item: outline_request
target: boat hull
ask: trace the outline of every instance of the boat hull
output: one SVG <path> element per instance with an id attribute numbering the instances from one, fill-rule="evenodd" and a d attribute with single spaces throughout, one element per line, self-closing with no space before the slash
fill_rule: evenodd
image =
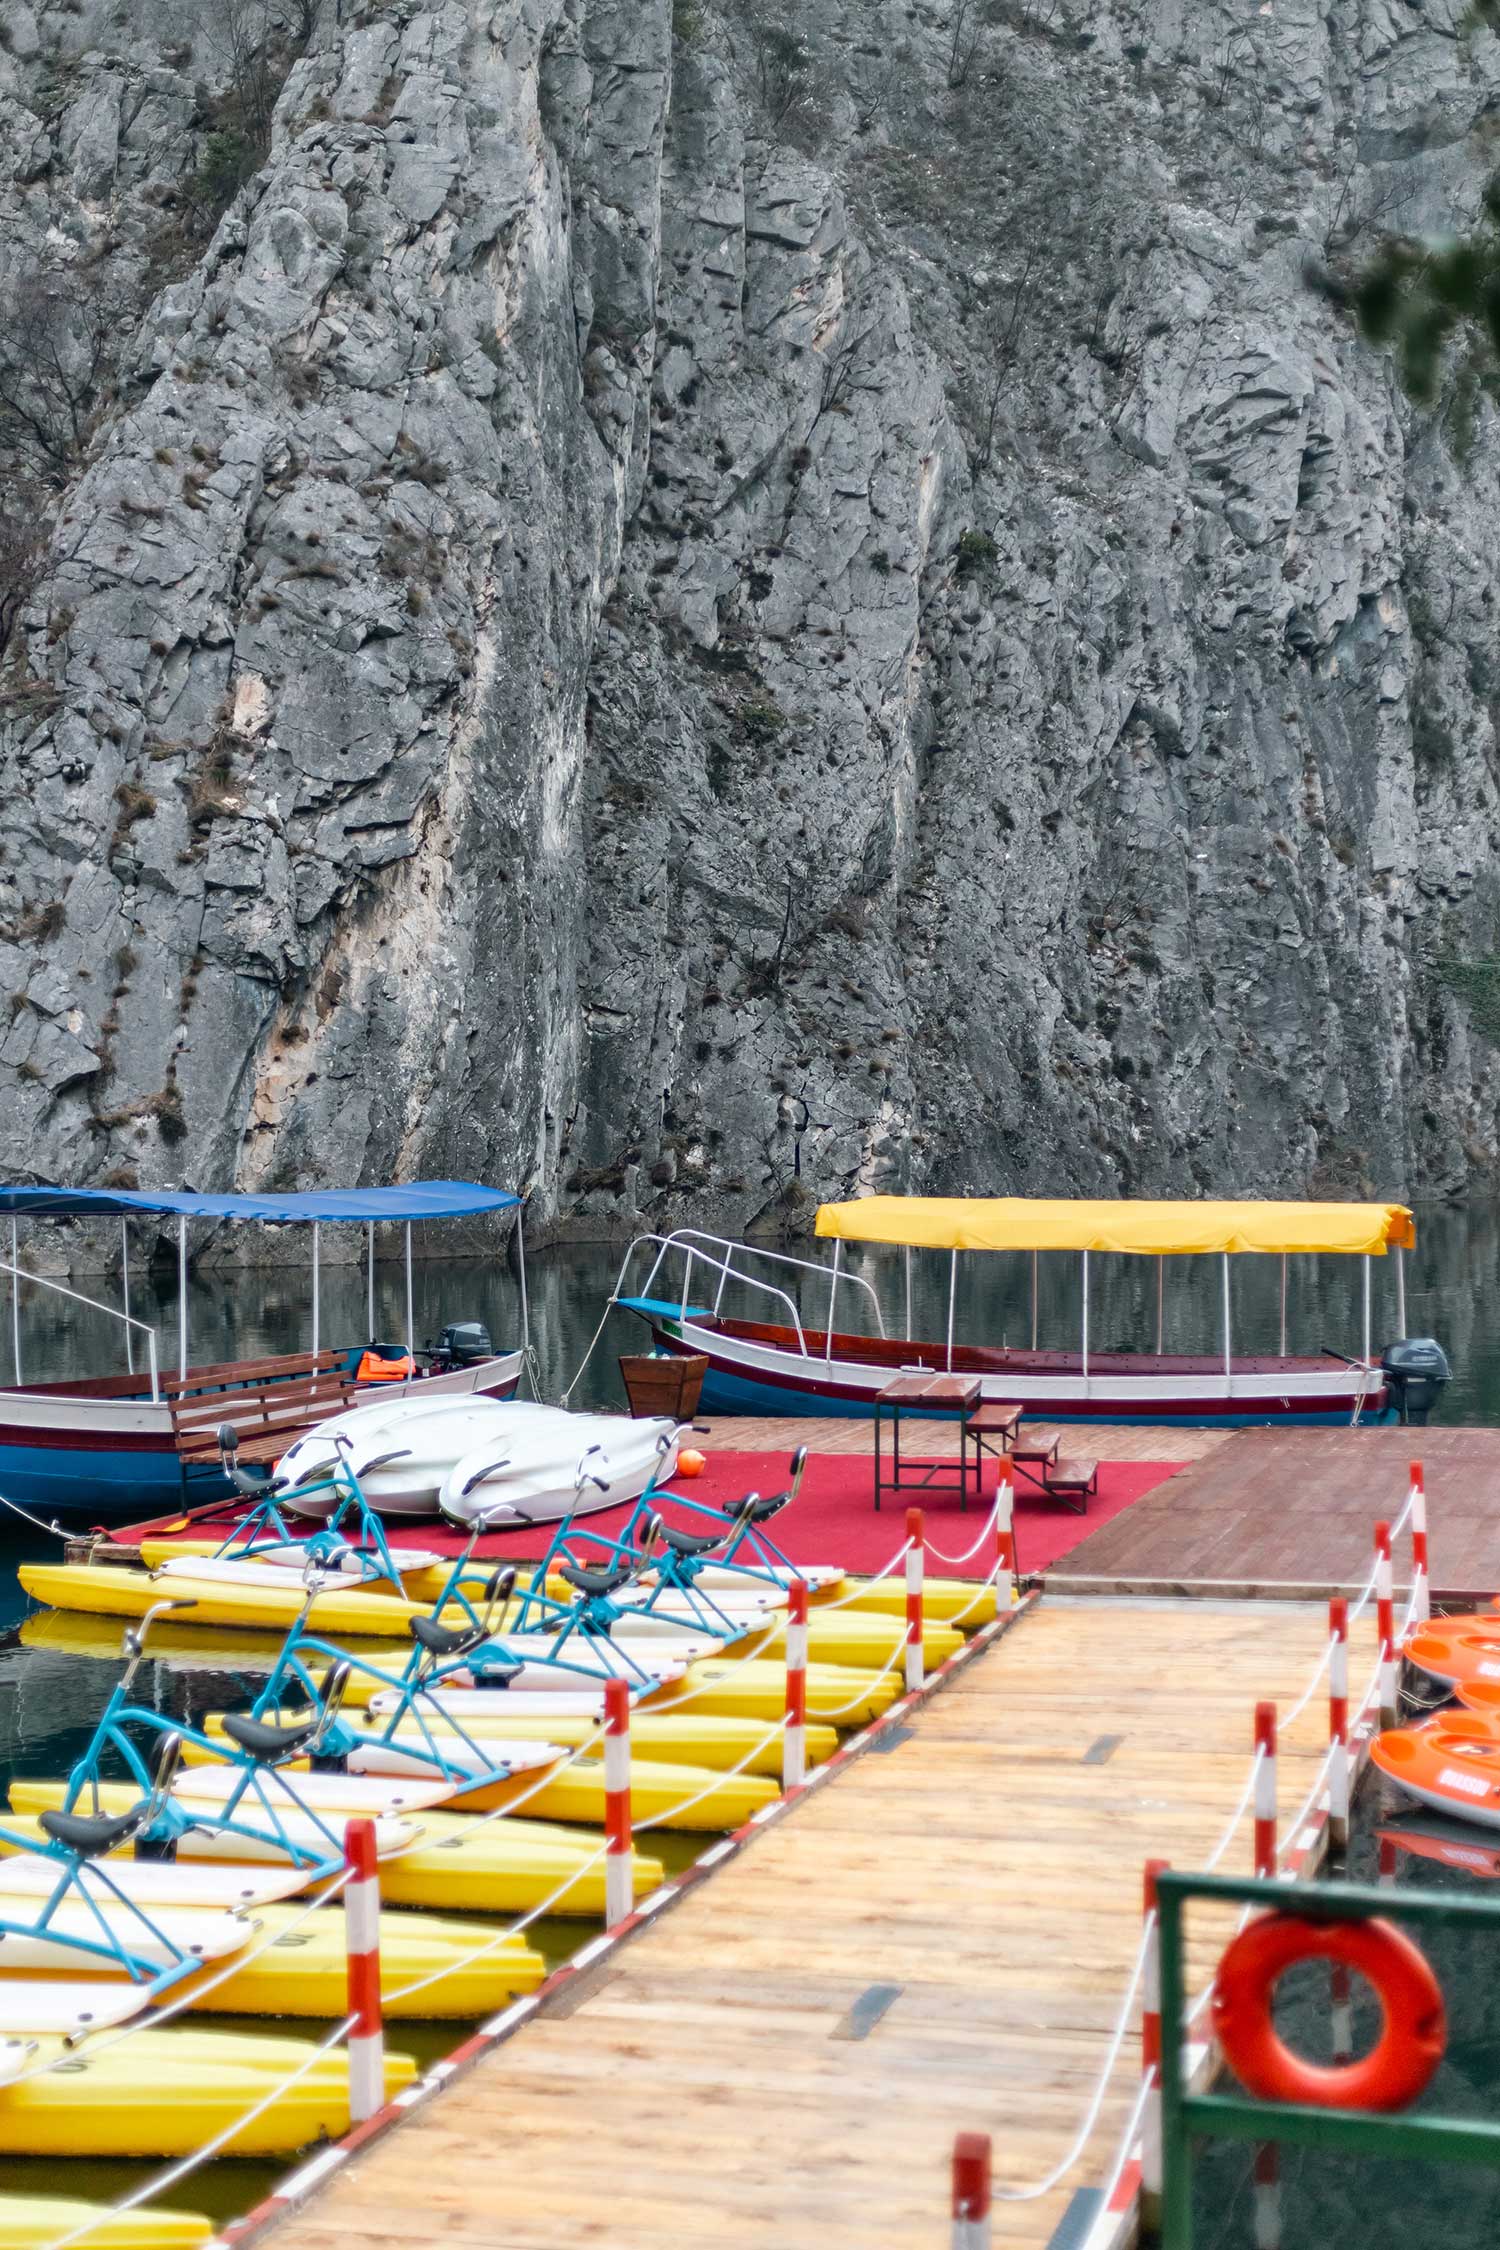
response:
<path id="1" fill-rule="evenodd" d="M 28 1509 L 48 1515 L 102 1521 L 128 1519 L 171 1508 L 202 1505 L 227 1495 L 231 1489 L 216 1461 L 183 1464 L 174 1448 L 169 1407 L 145 1397 L 102 1397 L 29 1389 L 0 1391 L 0 1494 Z M 513 1396 L 521 1376 L 522 1354 L 507 1352 L 473 1367 L 422 1378 L 415 1385 L 382 1387 L 382 1404 L 415 1389 L 423 1398 L 472 1394 L 503 1400 Z"/>
<path id="2" fill-rule="evenodd" d="M 977 1376 L 983 1399 L 1019 1405 L 1026 1415 L 1054 1422 L 1238 1427 L 1278 1423 L 1348 1425 L 1360 1403 L 1359 1374 L 1333 1360 L 1238 1360 L 1224 1373 L 1223 1362 L 1137 1359 L 1117 1355 L 1087 1375 L 1066 1355 L 954 1346 L 952 1372 Z M 804 1352 L 794 1332 L 746 1322 L 695 1318 L 648 1300 L 620 1300 L 648 1321 L 658 1349 L 707 1357 L 700 1411 L 859 1417 L 872 1415 L 878 1393 L 902 1371 L 945 1372 L 948 1362 L 944 1345 L 883 1341 L 835 1332 L 830 1353 L 824 1333 L 806 1330 Z M 1366 1424 L 1388 1419 L 1387 1390 L 1374 1384 L 1365 1392 L 1358 1418 Z"/>

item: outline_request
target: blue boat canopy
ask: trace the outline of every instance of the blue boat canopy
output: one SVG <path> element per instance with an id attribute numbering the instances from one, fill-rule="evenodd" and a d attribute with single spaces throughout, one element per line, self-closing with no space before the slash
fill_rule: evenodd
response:
<path id="1" fill-rule="evenodd" d="M 52 1186 L 0 1186 L 0 1212 L 61 1218 L 153 1214 L 278 1223 L 412 1221 L 465 1216 L 518 1208 L 521 1199 L 513 1193 L 462 1181 L 436 1180 L 388 1186 L 270 1195 L 242 1194 L 205 1195 L 182 1191 L 152 1191 Z"/>

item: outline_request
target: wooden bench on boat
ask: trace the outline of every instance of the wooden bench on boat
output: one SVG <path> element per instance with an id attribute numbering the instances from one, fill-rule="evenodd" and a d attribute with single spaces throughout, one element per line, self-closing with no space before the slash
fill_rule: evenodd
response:
<path id="1" fill-rule="evenodd" d="M 161 1389 L 170 1411 L 176 1450 L 184 1466 L 218 1455 L 218 1430 L 227 1422 L 239 1432 L 239 1459 L 247 1464 L 274 1461 L 302 1431 L 353 1403 L 357 1387 L 347 1351 L 327 1349 L 193 1369 L 186 1377 L 163 1378 Z"/>

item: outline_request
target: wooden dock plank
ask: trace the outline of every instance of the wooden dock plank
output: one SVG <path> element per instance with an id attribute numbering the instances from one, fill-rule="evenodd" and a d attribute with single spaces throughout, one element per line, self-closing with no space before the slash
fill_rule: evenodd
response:
<path id="1" fill-rule="evenodd" d="M 869 1418 L 829 1416 L 748 1416 L 715 1414 L 706 1424 L 705 1450 L 789 1452 L 804 1444 L 813 1454 L 870 1456 L 873 1428 Z M 1160 1425 L 1081 1425 L 1028 1423 L 1028 1427 L 1058 1436 L 1073 1455 L 1085 1450 L 1105 1460 L 1192 1462 L 1209 1456 L 1237 1433 L 1228 1430 Z M 911 1420 L 903 1421 L 903 1449 L 923 1458 L 956 1458 L 959 1448 L 957 1419 Z"/>
<path id="2" fill-rule="evenodd" d="M 859 1759 L 612 1959 L 609 1971 L 568 2014 L 538 2019 L 346 2167 L 274 2232 L 278 2250 L 331 2250 L 432 2240 L 524 2250 L 654 2250 L 673 2237 L 757 2250 L 928 2250 L 943 2239 L 952 2134 L 967 2125 L 993 2134 L 999 2180 L 1040 2177 L 1066 2148 L 1086 2101 L 1140 1937 L 1140 1864 L 1152 1853 L 1200 1863 L 1246 1779 L 1254 1700 L 1293 1701 L 1323 1648 L 1326 1613 L 1292 1604 L 1044 1603 L 927 1705 L 898 1752 Z M 1134 2087 L 1129 2046 L 1094 2142 L 1075 2175 L 1045 2199 L 1005 2208 L 1006 2246 L 1046 2244 L 1074 2185 L 1101 2178 Z M 1295 1806 L 1325 1744 L 1325 1710 L 1317 1698 L 1282 1745 L 1283 1809 Z M 866 2037 L 848 2037 L 850 2009 L 873 1984 L 900 1988 Z M 1191 1932 L 1195 1982 L 1205 1982 L 1220 1941 L 1206 1925 Z M 1083 1753 L 1103 1733 L 1120 1738 L 1105 1764 L 1083 1765 Z M 1357 1679 L 1374 1645 L 1367 1617 L 1358 1632 Z M 1248 1822 L 1224 1864 L 1247 1867 Z"/>
<path id="3" fill-rule="evenodd" d="M 1234 1434 L 1071 1549 L 1047 1578 L 1056 1589 L 1086 1592 L 1289 1592 L 1293 1597 L 1362 1584 L 1371 1562 L 1373 1523 L 1378 1516 L 1396 1519 L 1406 1498 L 1410 1459 L 1423 1460 L 1428 1494 L 1434 1587 L 1465 1599 L 1500 1588 L 1500 1515 L 1493 1502 L 1500 1479 L 1500 1430 L 1471 1427 L 1369 1429 L 1247 1429 Z M 1397 1584 L 1409 1581 L 1409 1548 L 1399 1543 L 1395 1556 Z"/>

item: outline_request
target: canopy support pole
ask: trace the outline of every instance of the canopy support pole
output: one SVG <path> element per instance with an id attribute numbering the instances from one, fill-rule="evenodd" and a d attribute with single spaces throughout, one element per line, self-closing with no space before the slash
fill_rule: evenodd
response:
<path id="1" fill-rule="evenodd" d="M 1404 1249 L 1398 1248 L 1396 1252 L 1396 1286 L 1397 1326 L 1398 1336 L 1403 1339 L 1406 1335 L 1406 1294 L 1405 1290 Z"/>
<path id="2" fill-rule="evenodd" d="M 122 1306 L 125 1319 L 125 1336 L 127 1355 L 127 1372 L 134 1374 L 133 1350 L 133 1333 L 130 1321 L 130 1291 L 128 1221 L 122 1213 L 120 1225 L 121 1233 L 121 1262 Z"/>
<path id="3" fill-rule="evenodd" d="M 1372 1336 L 1372 1261 L 1368 1252 L 1363 1259 L 1362 1317 L 1363 1335 L 1363 1358 L 1366 1366 L 1370 1365 Z"/>
<path id="4" fill-rule="evenodd" d="M 517 1212 L 516 1232 L 518 1275 L 521 1304 L 523 1365 L 527 1370 L 531 1369 L 531 1345 L 529 1321 L 529 1302 L 524 1243 L 525 1203 L 524 1198 Z M 537 1389 L 534 1370 L 532 1375 L 533 1389 Z"/>
<path id="5" fill-rule="evenodd" d="M 179 1378 L 185 1381 L 188 1369 L 187 1242 L 187 1215 L 179 1214 L 178 1227 L 178 1248 L 179 1330 Z"/>
<path id="6" fill-rule="evenodd" d="M 1031 1255 L 1031 1349 L 1034 1354 L 1038 1349 L 1039 1321 L 1039 1252 L 1033 1248 Z"/>
<path id="7" fill-rule="evenodd" d="M 948 1303 L 946 1357 L 946 1364 L 948 1371 L 952 1371 L 954 1338 L 957 1262 L 958 1252 L 955 1250 L 950 1253 L 950 1281 Z"/>
<path id="8" fill-rule="evenodd" d="M 318 1222 L 314 1221 L 311 1228 L 312 1246 L 312 1353 L 315 1361 L 320 1347 L 320 1227 Z"/>
<path id="9" fill-rule="evenodd" d="M 415 1359 L 413 1303 L 412 1244 L 411 1221 L 406 1221 L 404 1227 L 405 1302 L 406 1352 L 414 1367 Z"/>
<path id="10" fill-rule="evenodd" d="M 1288 1256 L 1283 1251 L 1280 1262 L 1280 1305 L 1279 1354 L 1284 1360 L 1287 1355 L 1288 1262 Z"/>
<path id="11" fill-rule="evenodd" d="M 18 1223 L 13 1215 L 10 1222 L 12 1338 L 15 1382 L 18 1388 L 23 1383 L 20 1333 L 18 1235 Z"/>
<path id="12" fill-rule="evenodd" d="M 903 1250 L 904 1282 L 905 1335 L 908 1343 L 912 1342 L 913 1330 L 912 1287 L 912 1254 L 909 1244 Z"/>
<path id="13" fill-rule="evenodd" d="M 1224 1252 L 1221 1259 L 1222 1271 L 1222 1312 L 1224 1372 L 1226 1383 L 1226 1396 L 1232 1380 L 1231 1292 L 1229 1254 Z"/>
<path id="14" fill-rule="evenodd" d="M 1164 1256 L 1157 1256 L 1157 1307 L 1156 1330 L 1156 1355 L 1159 1359 L 1163 1356 L 1164 1342 Z"/>
<path id="15" fill-rule="evenodd" d="M 1081 1370 L 1083 1382 L 1087 1387 L 1089 1368 L 1089 1254 L 1087 1250 L 1081 1252 Z"/>
<path id="16" fill-rule="evenodd" d="M 842 1239 L 836 1237 L 830 1280 L 830 1289 L 825 1338 L 825 1363 L 831 1363 L 833 1347 L 835 1300 L 841 1265 Z"/>
<path id="17" fill-rule="evenodd" d="M 376 1341 L 375 1318 L 375 1227 L 373 1221 L 367 1223 L 367 1339 L 372 1343 Z"/>

